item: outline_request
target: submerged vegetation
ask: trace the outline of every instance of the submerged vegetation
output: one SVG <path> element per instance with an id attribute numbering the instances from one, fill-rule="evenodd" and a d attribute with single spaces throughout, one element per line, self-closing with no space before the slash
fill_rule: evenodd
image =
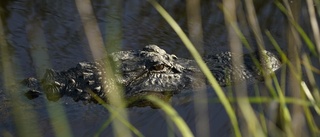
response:
<path id="1" fill-rule="evenodd" d="M 221 88 L 202 59 L 204 39 L 201 17 L 201 0 L 187 0 L 186 4 L 188 23 L 187 28 L 189 37 L 163 6 L 155 0 L 147 0 L 150 7 L 154 8 L 172 28 L 198 64 L 216 95 L 215 97 L 211 97 L 206 90 L 199 90 L 193 99 L 194 111 L 198 112 L 195 121 L 196 125 L 191 125 L 180 116 L 175 107 L 151 95 L 145 98 L 157 105 L 165 117 L 169 128 L 167 133 L 155 133 L 165 136 L 215 136 L 210 133 L 211 128 L 209 124 L 216 121 L 210 121 L 208 110 L 211 104 L 221 104 L 226 112 L 232 129 L 228 136 L 253 136 L 257 137 L 264 136 L 320 136 L 319 126 L 320 104 L 319 82 L 320 42 L 319 24 L 320 4 L 318 0 L 295 1 L 283 0 L 277 0 L 265 3 L 254 0 L 245 0 L 241 1 L 229 0 L 216 1 L 218 9 L 223 12 L 227 35 L 227 43 L 231 52 L 242 53 L 244 49 L 248 51 L 268 49 L 274 49 L 283 63 L 281 69 L 271 74 L 264 74 L 264 82 L 248 86 L 244 83 L 237 84 L 232 87 Z M 40 127 L 34 121 L 38 121 L 36 113 L 32 109 L 28 112 L 21 110 L 21 104 L 33 108 L 25 104 L 25 100 L 18 91 L 22 91 L 21 87 L 17 86 L 19 75 L 13 72 L 22 68 L 14 65 L 12 54 L 5 30 L 4 17 L 1 17 L 0 26 L 0 56 L 2 83 L 3 92 L 11 98 L 10 114 L 13 114 L 14 123 L 17 133 L 11 133 L 0 128 L 0 136 L 41 136 L 46 131 L 35 130 Z M 122 1 L 110 0 L 111 7 L 107 17 L 107 26 L 113 31 L 102 36 L 96 19 L 90 1 L 74 0 L 76 4 L 93 59 L 103 58 L 106 53 L 104 44 L 116 46 L 123 43 L 121 39 L 123 35 L 121 24 L 121 20 L 115 19 L 114 16 L 120 15 Z M 110 94 L 110 104 L 103 104 L 101 99 L 96 98 L 109 113 L 108 118 L 93 136 L 100 136 L 104 130 L 112 126 L 113 136 L 144 136 L 143 132 L 130 123 L 128 109 L 124 107 L 122 98 Z M 51 63 L 43 61 L 48 59 L 48 51 L 40 20 L 37 20 L 29 24 L 33 24 L 32 28 L 37 28 L 27 34 L 33 49 L 31 54 L 34 65 L 41 69 L 36 71 L 39 78 L 47 68 L 51 68 Z M 257 15 L 261 3 L 274 5 L 284 17 L 287 27 L 282 30 L 288 38 L 279 44 L 277 37 L 265 25 Z M 58 103 L 52 107 L 50 102 L 45 105 L 50 118 L 51 125 L 55 136 L 71 136 L 74 131 L 70 126 L 66 110 Z M 248 35 L 254 38 L 255 44 L 249 41 Z M 107 77 L 112 76 L 112 70 L 107 70 Z M 123 87 L 116 87 L 117 91 L 121 93 Z M 254 95 L 249 95 L 248 91 L 254 91 Z M 232 62 L 236 65 L 244 62 Z M 0 103 L 0 110 L 5 105 Z M 265 19 L 267 23 L 273 19 Z M 196 128 L 190 130 L 190 125 Z M 112 52 L 118 49 L 113 47 Z"/>

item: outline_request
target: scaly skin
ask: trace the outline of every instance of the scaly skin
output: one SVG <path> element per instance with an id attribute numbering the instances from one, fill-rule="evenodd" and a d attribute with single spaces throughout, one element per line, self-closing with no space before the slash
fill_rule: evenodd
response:
<path id="1" fill-rule="evenodd" d="M 128 106 L 140 106 L 153 105 L 149 102 L 144 100 L 144 95 L 154 95 L 164 100 L 169 100 L 171 96 L 185 90 L 191 89 L 195 86 L 200 85 L 202 75 L 195 61 L 176 57 L 175 55 L 166 53 L 166 51 L 155 45 L 148 45 L 143 50 L 127 51 L 122 51 L 111 54 L 111 64 L 115 64 L 112 68 L 105 63 L 105 59 L 94 62 L 79 62 L 76 67 L 69 69 L 65 71 L 57 72 L 51 69 L 47 70 L 43 78 L 39 82 L 34 78 L 29 78 L 23 81 L 29 88 L 28 96 L 32 97 L 44 92 L 49 100 L 56 100 L 65 95 L 72 97 L 75 101 L 82 100 L 93 102 L 97 101 L 92 97 L 96 95 L 108 103 L 108 98 L 107 93 L 114 94 L 119 94 L 115 90 L 115 86 L 118 85 L 122 87 L 124 91 L 124 99 L 129 100 Z M 229 52 L 222 53 L 205 57 L 205 61 L 221 86 L 227 86 L 235 82 L 232 80 L 240 81 L 252 79 L 256 79 L 261 80 L 262 76 L 262 70 L 255 66 L 251 56 L 257 58 L 259 62 L 264 64 L 268 73 L 277 69 L 281 66 L 280 62 L 271 52 L 263 51 L 266 56 L 262 59 L 258 58 L 258 53 L 247 54 L 239 56 L 244 58 L 244 65 L 238 66 L 232 66 L 231 60 L 231 56 L 238 56 Z M 111 79 L 107 75 L 105 67 L 109 67 L 114 73 L 115 79 Z M 232 79 L 231 75 L 238 75 L 238 79 Z"/>

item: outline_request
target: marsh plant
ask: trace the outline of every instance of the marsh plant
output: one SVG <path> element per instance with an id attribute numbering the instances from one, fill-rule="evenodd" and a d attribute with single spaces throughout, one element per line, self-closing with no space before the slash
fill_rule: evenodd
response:
<path id="1" fill-rule="evenodd" d="M 318 20 L 320 13 L 318 0 L 293 1 L 285 0 L 264 1 L 252 0 L 230 0 L 214 1 L 215 6 L 201 4 L 209 1 L 202 0 L 186 0 L 184 4 L 174 6 L 184 6 L 187 25 L 182 29 L 171 15 L 172 11 L 168 11 L 160 4 L 167 4 L 167 8 L 171 1 L 165 1 L 147 0 L 147 7 L 156 11 L 177 35 L 192 57 L 197 63 L 208 82 L 208 86 L 212 88 L 215 96 L 211 96 L 204 90 L 199 90 L 197 96 L 193 98 L 195 112 L 197 116 L 196 125 L 190 125 L 170 103 L 161 100 L 153 96 L 147 96 L 145 99 L 157 105 L 168 123 L 168 133 L 155 133 L 164 136 L 214 136 L 209 125 L 216 121 L 210 121 L 208 109 L 212 109 L 210 104 L 221 104 L 227 115 L 231 129 L 228 136 L 252 136 L 256 137 L 269 136 L 319 136 L 320 95 L 318 87 L 319 81 L 319 66 L 320 37 Z M 210 31 L 203 27 L 205 23 L 201 21 L 210 17 L 202 16 L 204 10 L 201 8 L 211 8 L 222 13 L 225 29 L 223 30 L 227 35 L 224 40 L 228 50 L 240 54 L 246 51 L 252 52 L 256 50 L 272 50 L 281 61 L 282 65 L 280 69 L 271 74 L 262 72 L 264 81 L 250 86 L 245 83 L 236 84 L 228 87 L 221 87 L 202 58 L 206 51 L 206 31 Z M 18 91 L 24 90 L 17 86 L 20 77 L 15 71 L 23 68 L 16 66 L 12 59 L 13 54 L 7 36 L 4 14 L 0 14 L 1 18 L 0 27 L 0 59 L 4 93 L 9 96 L 11 101 L 9 108 L 17 133 L 11 133 L 5 130 L 0 130 L 1 136 L 42 136 L 42 132 L 34 121 L 38 121 L 36 113 L 31 109 L 27 112 L 19 108 L 27 101 Z M 116 52 L 117 48 L 105 48 L 105 45 L 110 45 L 115 47 L 124 43 L 121 38 L 126 35 L 122 31 L 121 19 L 114 18 L 121 15 L 123 1 L 110 0 L 110 6 L 106 18 L 108 31 L 102 35 L 90 1 L 74 0 L 89 47 L 93 59 L 98 59 L 109 53 L 108 49 Z M 114 136 L 144 136 L 144 132 L 135 127 L 129 120 L 128 108 L 125 107 L 123 99 L 110 94 L 110 102 L 106 105 L 101 99 L 95 98 L 109 113 L 108 118 L 100 128 L 96 129 L 95 136 L 100 136 L 104 130 L 111 126 Z M 41 69 L 36 71 L 39 78 L 44 72 L 46 68 L 51 68 L 52 64 L 43 60 L 49 60 L 46 38 L 40 20 L 36 20 L 30 23 L 32 28 L 37 28 L 27 34 L 30 42 L 33 46 L 31 57 L 34 65 Z M 66 110 L 58 103 L 53 108 L 51 103 L 46 103 L 47 108 L 54 136 L 72 136 L 74 131 L 68 122 L 71 118 L 66 115 Z M 282 25 L 281 33 L 285 35 L 285 39 L 279 40 L 268 25 L 274 23 L 278 19 L 282 19 L 285 25 Z M 262 13 L 258 14 L 264 5 L 271 5 L 276 8 L 270 8 L 268 19 L 258 18 Z M 232 59 L 234 65 L 245 63 L 237 59 Z M 108 76 L 112 76 L 113 71 L 106 68 Z M 117 91 L 122 92 L 122 87 L 117 87 Z M 274 19 L 273 16 L 281 16 L 281 18 Z M 249 95 L 248 91 L 253 91 L 253 95 Z M 213 30 L 218 28 L 208 27 Z M 132 5 L 132 11 L 136 5 Z"/>

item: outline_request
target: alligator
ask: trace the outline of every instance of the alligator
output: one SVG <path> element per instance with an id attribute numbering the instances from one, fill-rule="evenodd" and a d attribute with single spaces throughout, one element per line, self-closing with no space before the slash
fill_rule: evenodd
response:
<path id="1" fill-rule="evenodd" d="M 152 106 L 152 104 L 143 98 L 147 95 L 155 95 L 163 100 L 168 101 L 173 95 L 178 94 L 185 90 L 190 89 L 202 83 L 203 76 L 196 62 L 190 59 L 179 58 L 173 54 L 169 54 L 164 50 L 155 45 L 149 45 L 141 50 L 120 51 L 111 54 L 110 56 L 98 61 L 92 62 L 79 62 L 76 67 L 63 71 L 58 72 L 52 69 L 48 69 L 41 80 L 31 77 L 23 80 L 23 84 L 27 86 L 28 90 L 25 94 L 28 98 L 32 99 L 37 97 L 42 94 L 46 95 L 48 100 L 55 101 L 65 95 L 72 97 L 76 101 L 98 102 L 96 96 L 108 103 L 110 93 L 120 95 L 116 90 L 119 86 L 123 91 L 123 98 L 128 101 L 128 106 Z M 233 53 L 227 52 L 206 56 L 204 59 L 207 64 L 220 85 L 221 86 L 227 86 L 231 85 L 237 81 L 241 81 L 253 79 L 263 80 L 263 72 L 269 73 L 280 68 L 281 63 L 275 55 L 270 52 L 264 50 L 261 59 L 258 52 L 242 55 L 238 55 Z M 244 61 L 244 65 L 236 66 L 232 66 L 231 59 L 232 56 L 239 58 L 243 57 Z M 264 71 L 255 65 L 255 59 L 264 66 Z M 232 75 L 237 75 L 237 78 L 233 78 Z"/>

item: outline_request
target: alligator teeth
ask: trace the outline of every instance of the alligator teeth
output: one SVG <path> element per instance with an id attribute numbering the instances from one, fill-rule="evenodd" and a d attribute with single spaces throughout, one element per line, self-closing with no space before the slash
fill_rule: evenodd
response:
<path id="1" fill-rule="evenodd" d="M 82 89 L 76 88 L 75 91 L 79 93 L 82 93 L 84 91 Z"/>
<path id="2" fill-rule="evenodd" d="M 71 80 L 70 78 L 68 82 L 71 84 L 75 84 L 76 83 L 75 80 L 71 78 Z"/>
<path id="3" fill-rule="evenodd" d="M 96 82 L 92 80 L 88 80 L 90 81 L 87 81 L 88 86 L 89 85 L 92 85 Z"/>
<path id="4" fill-rule="evenodd" d="M 83 75 L 83 79 L 87 79 L 93 76 L 93 73 L 91 73 L 83 72 L 82 75 Z"/>
<path id="5" fill-rule="evenodd" d="M 94 88 L 94 91 L 99 92 L 101 91 L 101 86 L 98 86 Z"/>

